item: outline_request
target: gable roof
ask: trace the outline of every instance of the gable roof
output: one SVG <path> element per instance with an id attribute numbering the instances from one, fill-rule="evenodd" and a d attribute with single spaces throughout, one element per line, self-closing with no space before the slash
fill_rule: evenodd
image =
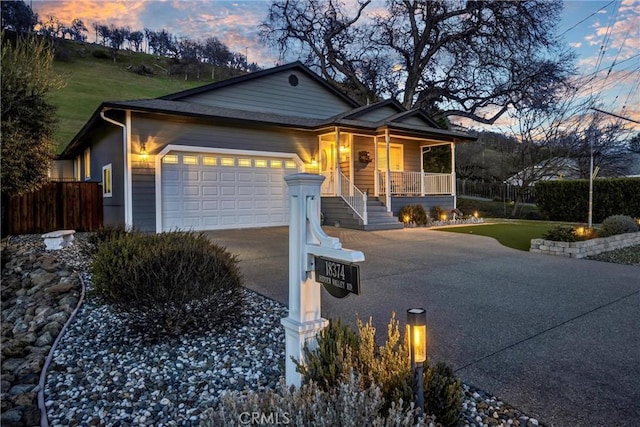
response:
<path id="1" fill-rule="evenodd" d="M 182 100 L 188 97 L 201 94 L 219 89 L 236 85 L 268 76 L 285 71 L 291 71 L 295 70 L 303 73 L 321 85 L 334 95 L 340 98 L 354 108 L 361 106 L 358 102 L 343 93 L 312 71 L 306 66 L 299 61 L 279 66 L 246 74 L 190 89 L 158 97 L 158 99 L 177 101 Z"/>

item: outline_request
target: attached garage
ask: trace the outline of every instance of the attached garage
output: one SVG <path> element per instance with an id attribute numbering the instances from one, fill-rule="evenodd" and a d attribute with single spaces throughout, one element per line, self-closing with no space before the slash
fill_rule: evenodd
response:
<path id="1" fill-rule="evenodd" d="M 159 192 L 160 222 L 156 228 L 160 231 L 169 231 L 178 229 L 202 231 L 207 230 L 263 227 L 288 225 L 289 202 L 287 186 L 283 177 L 302 171 L 302 163 L 296 155 L 281 153 L 255 153 L 231 150 L 207 152 L 197 152 L 172 150 L 160 157 L 160 180 Z"/>

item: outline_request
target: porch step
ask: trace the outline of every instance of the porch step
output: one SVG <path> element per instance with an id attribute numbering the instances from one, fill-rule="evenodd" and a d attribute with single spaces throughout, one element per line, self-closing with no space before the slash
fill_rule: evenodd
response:
<path id="1" fill-rule="evenodd" d="M 321 210 L 324 215 L 325 224 L 332 225 L 339 221 L 341 227 L 368 231 L 381 230 L 400 229 L 404 227 L 392 213 L 386 211 L 386 207 L 376 198 L 372 198 L 367 201 L 368 225 L 363 225 L 363 220 L 355 214 L 342 198 L 338 197 L 322 197 L 321 202 Z"/>

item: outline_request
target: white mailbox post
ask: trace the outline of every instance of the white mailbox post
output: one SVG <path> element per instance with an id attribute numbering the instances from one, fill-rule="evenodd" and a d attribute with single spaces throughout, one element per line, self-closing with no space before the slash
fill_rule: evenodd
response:
<path id="1" fill-rule="evenodd" d="M 285 329 L 285 370 L 287 384 L 299 387 L 301 383 L 301 376 L 296 370 L 296 366 L 291 357 L 300 362 L 303 358 L 303 349 L 306 343 L 312 347 L 315 341 L 316 334 L 328 324 L 328 320 L 321 317 L 321 285 L 314 280 L 314 256 L 321 256 L 348 263 L 364 261 L 364 253 L 343 248 L 339 240 L 325 234 L 320 225 L 320 189 L 324 176 L 303 173 L 290 175 L 284 178 L 289 188 L 290 201 L 289 250 L 289 315 L 280 321 Z"/>

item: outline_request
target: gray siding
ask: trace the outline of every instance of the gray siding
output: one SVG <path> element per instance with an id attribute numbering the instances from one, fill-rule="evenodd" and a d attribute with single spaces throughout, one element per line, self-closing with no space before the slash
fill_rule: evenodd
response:
<path id="1" fill-rule="evenodd" d="M 316 81 L 301 72 L 293 70 L 287 70 L 258 79 L 244 82 L 240 84 L 219 88 L 207 93 L 198 94 L 180 100 L 204 105 L 251 111 L 293 115 L 299 117 L 322 118 L 328 118 L 353 108 L 343 100 L 329 91 Z M 298 80 L 298 86 L 292 86 L 289 82 L 289 75 L 295 75 Z"/>
<path id="2" fill-rule="evenodd" d="M 50 176 L 52 180 L 74 180 L 73 169 L 73 160 L 64 159 L 66 160 L 54 160 L 51 165 L 50 172 Z"/>
<path id="3" fill-rule="evenodd" d="M 155 154 L 163 150 L 167 144 L 178 145 L 241 150 L 295 153 L 306 163 L 311 162 L 311 155 L 317 151 L 317 136 L 313 133 L 286 129 L 252 128 L 237 126 L 209 125 L 203 122 L 180 120 L 168 120 L 166 116 L 148 116 L 134 115 L 132 119 L 132 149 L 136 154 L 139 150 L 141 140 L 146 142 L 146 148 L 150 155 L 148 160 L 143 162 L 137 161 L 137 157 L 134 153 L 132 167 L 133 205 L 133 221 L 135 227 L 145 231 L 155 231 L 156 222 L 155 175 Z"/>
<path id="4" fill-rule="evenodd" d="M 104 225 L 124 225 L 124 168 L 122 130 L 114 126 L 109 132 L 96 142 L 92 141 L 91 148 L 91 181 L 98 182 L 102 182 L 102 167 L 112 163 L 112 197 L 103 197 L 103 207 Z"/>
<path id="5" fill-rule="evenodd" d="M 354 117 L 358 120 L 362 120 L 366 121 L 377 122 L 399 113 L 397 109 L 388 105 L 371 111 L 369 111 L 364 114 Z"/>
<path id="6" fill-rule="evenodd" d="M 415 125 L 432 127 L 433 125 L 430 123 L 417 116 L 410 116 L 403 119 L 398 120 L 398 122 L 402 123 Z"/>
<path id="7" fill-rule="evenodd" d="M 376 151 L 375 150 L 374 137 L 369 137 L 354 135 L 354 184 L 363 192 L 368 190 L 370 195 L 374 194 L 375 184 Z M 370 154 L 373 161 L 367 164 L 359 162 L 358 157 L 358 153 L 361 151 L 368 151 Z"/>

